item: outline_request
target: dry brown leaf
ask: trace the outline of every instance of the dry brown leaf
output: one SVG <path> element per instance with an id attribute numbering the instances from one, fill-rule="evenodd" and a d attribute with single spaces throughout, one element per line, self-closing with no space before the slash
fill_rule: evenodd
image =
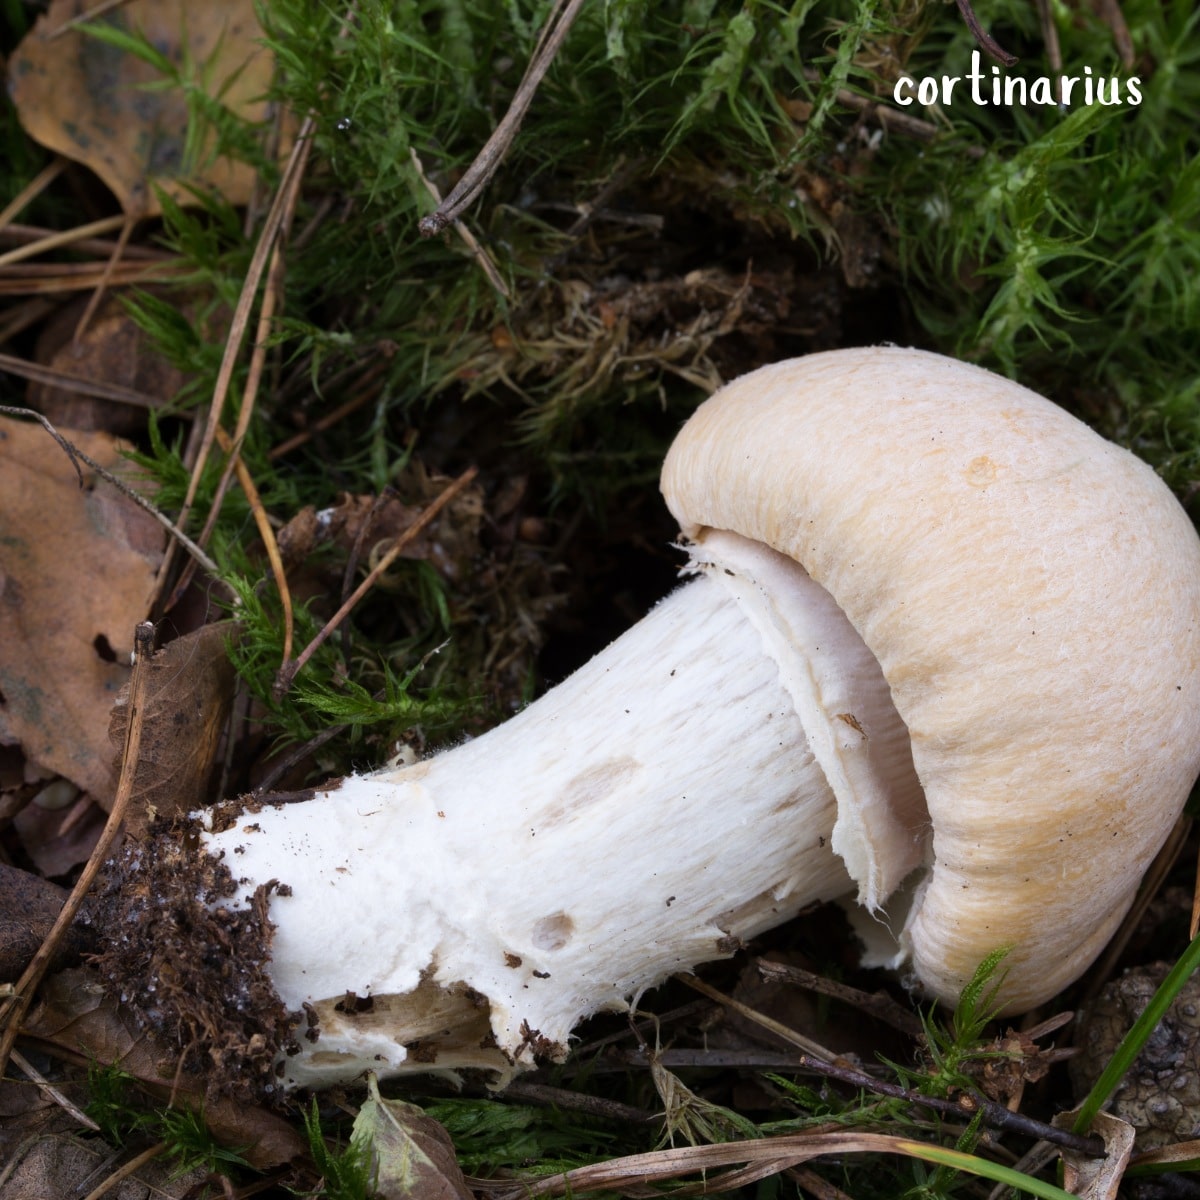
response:
<path id="1" fill-rule="evenodd" d="M 98 1139 L 81 1140 L 60 1136 L 38 1139 L 21 1148 L 14 1169 L 0 1189 L 0 1200 L 39 1200 L 43 1197 L 65 1197 L 84 1196 L 119 1165 L 108 1146 Z M 109 1193 L 118 1200 L 179 1200 L 199 1193 L 206 1177 L 204 1167 L 196 1167 L 181 1173 L 171 1159 L 155 1159 L 143 1164 L 115 1190 Z"/>
<path id="2" fill-rule="evenodd" d="M 1124 1174 L 1133 1152 L 1135 1135 L 1133 1126 L 1109 1113 L 1099 1112 L 1093 1120 L 1090 1131 L 1103 1139 L 1106 1152 L 1103 1158 L 1092 1158 L 1070 1150 L 1063 1150 L 1064 1188 L 1082 1200 L 1116 1200 Z M 1052 1122 L 1056 1128 L 1072 1129 L 1079 1110 L 1057 1114 Z"/>
<path id="3" fill-rule="evenodd" d="M 31 873 L 0 862 L 0 981 L 17 981 L 57 918 L 68 894 L 66 890 Z M 59 947 L 56 962 L 62 964 L 65 959 L 76 959 L 90 944 L 86 928 L 76 924 L 69 929 Z"/>
<path id="4" fill-rule="evenodd" d="M 225 647 L 235 628 L 231 623 L 207 625 L 170 643 L 155 654 L 148 664 L 147 694 L 133 797 L 126 826 L 136 836 L 156 816 L 168 819 L 210 802 L 209 787 L 233 695 L 235 675 Z M 112 709 L 109 736 L 119 755 L 126 736 L 128 692 L 126 688 Z"/>
<path id="5" fill-rule="evenodd" d="M 47 324 L 37 341 L 36 361 L 66 375 L 129 389 L 151 402 L 165 403 L 177 396 L 188 377 L 155 349 L 148 334 L 139 328 L 117 294 L 106 297 L 81 334 L 76 336 L 79 322 L 93 298 L 89 295 L 61 308 Z M 57 426 L 78 430 L 101 430 L 129 437 L 146 429 L 146 408 L 83 394 L 36 380 L 29 385 L 28 403 Z"/>
<path id="6" fill-rule="evenodd" d="M 212 188 L 232 204 L 245 204 L 255 188 L 255 172 L 251 166 L 206 152 L 198 164 L 184 163 L 184 141 L 189 119 L 186 97 L 180 89 L 158 87 L 163 77 L 153 66 L 76 28 L 54 38 L 57 29 L 94 6 L 94 0 L 54 0 L 9 60 L 9 93 L 28 134 L 42 144 L 93 169 L 113 191 L 126 213 L 137 218 L 162 211 L 153 184 L 184 204 L 194 202 L 184 183 Z M 132 0 L 95 20 L 133 34 L 141 33 L 186 76 L 240 117 L 259 123 L 269 115 L 265 96 L 273 67 L 272 57 L 258 42 L 263 36 L 255 16 L 253 0 L 209 0 L 201 5 L 183 0 Z"/>
<path id="7" fill-rule="evenodd" d="M 105 811 L 88 795 L 81 795 L 67 809 L 45 809 L 36 804 L 27 805 L 12 820 L 23 849 L 38 871 L 48 877 L 64 877 L 90 857 L 106 821 Z"/>
<path id="8" fill-rule="evenodd" d="M 177 1107 L 203 1108 L 205 1122 L 215 1139 L 234 1148 L 255 1168 L 266 1169 L 286 1163 L 305 1152 L 304 1138 L 282 1117 L 268 1110 L 219 1097 L 203 1100 L 203 1082 L 184 1073 L 175 1088 L 177 1057 L 161 1049 L 137 1027 L 131 1015 L 106 993 L 95 972 L 80 968 L 64 971 L 46 981 L 41 990 L 41 1002 L 25 1023 L 24 1030 L 88 1061 L 117 1066 L 137 1080 L 161 1104 L 173 1095 Z"/>
<path id="9" fill-rule="evenodd" d="M 71 780 L 107 807 L 116 788 L 107 733 L 109 711 L 128 675 L 135 625 L 145 617 L 162 551 L 162 530 L 149 515 L 85 469 L 86 487 L 81 490 L 73 466 L 61 448 L 39 426 L 0 418 L 0 736 L 21 742 L 27 759 Z M 109 470 L 120 466 L 119 443 L 106 434 L 77 434 L 72 439 L 80 449 Z"/>

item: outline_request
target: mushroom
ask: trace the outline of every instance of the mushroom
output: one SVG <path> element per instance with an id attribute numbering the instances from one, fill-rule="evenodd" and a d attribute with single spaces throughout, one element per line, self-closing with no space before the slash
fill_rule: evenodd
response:
<path id="1" fill-rule="evenodd" d="M 599 1009 L 620 1009 L 668 976 L 720 956 L 820 900 L 854 901 L 870 962 L 904 969 L 930 995 L 951 1003 L 987 953 L 1010 946 L 1000 998 L 1010 1013 L 1044 1002 L 1086 969 L 1118 924 L 1200 771 L 1200 542 L 1181 508 L 1151 469 L 1030 390 L 971 365 L 916 350 L 879 347 L 824 353 L 763 368 L 725 387 L 698 408 L 669 451 L 661 482 L 696 576 L 596 658 L 506 724 L 427 760 L 344 779 L 306 801 L 264 807 L 220 831 L 210 820 L 201 843 L 237 877 L 232 906 L 262 903 L 265 883 L 286 883 L 269 900 L 272 984 L 288 1008 L 305 1011 L 320 1036 L 281 1062 L 285 1086 L 324 1085 L 360 1075 L 479 1067 L 506 1078 L 543 1055 L 562 1057 L 576 1022 Z"/>

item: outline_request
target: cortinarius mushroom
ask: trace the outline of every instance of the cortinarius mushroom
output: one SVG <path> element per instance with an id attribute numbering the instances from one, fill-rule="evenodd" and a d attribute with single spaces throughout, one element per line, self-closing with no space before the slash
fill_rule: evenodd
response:
<path id="1" fill-rule="evenodd" d="M 284 1062 L 285 1084 L 325 1084 L 359 1075 L 472 1066 L 511 1074 L 541 1054 L 560 1055 L 576 1022 L 732 948 L 820 899 L 856 898 L 873 961 L 906 966 L 931 994 L 950 1002 L 988 952 L 1010 945 L 1002 996 L 1009 1012 L 1034 1006 L 1080 975 L 1113 932 L 1200 771 L 1200 542 L 1182 510 L 1152 470 L 1041 397 L 989 372 L 920 351 L 883 347 L 815 355 L 755 371 L 711 397 L 686 424 L 666 459 L 662 490 L 683 531 L 697 576 L 572 677 L 499 729 L 424 762 L 347 779 L 310 801 L 266 808 L 203 840 L 238 876 L 242 904 L 267 880 L 289 885 L 269 900 L 275 931 L 269 975 L 286 1005 L 319 1018 L 320 1037 Z M 370 1013 L 342 1002 L 348 993 L 374 1000 Z"/>

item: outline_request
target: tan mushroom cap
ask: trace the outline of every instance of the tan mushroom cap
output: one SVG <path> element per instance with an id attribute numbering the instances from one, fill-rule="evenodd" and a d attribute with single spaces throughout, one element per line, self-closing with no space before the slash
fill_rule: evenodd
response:
<path id="1" fill-rule="evenodd" d="M 918 350 L 881 347 L 824 353 L 763 368 L 722 389 L 699 408 L 672 445 L 663 470 L 662 490 L 686 537 L 702 538 L 706 528 L 734 531 L 789 555 L 832 595 L 877 657 L 912 740 L 913 759 L 928 802 L 934 860 L 905 914 L 892 914 L 900 944 L 928 989 L 950 1002 L 990 950 L 1011 945 L 1003 997 L 1009 1011 L 1022 1011 L 1054 995 L 1088 967 L 1127 910 L 1143 872 L 1177 818 L 1200 768 L 1200 541 L 1182 508 L 1150 468 L 1035 393 L 982 369 Z"/>

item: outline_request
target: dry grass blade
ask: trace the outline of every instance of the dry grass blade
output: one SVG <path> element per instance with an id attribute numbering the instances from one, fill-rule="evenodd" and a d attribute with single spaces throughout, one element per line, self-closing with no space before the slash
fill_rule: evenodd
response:
<path id="1" fill-rule="evenodd" d="M 166 1151 L 168 1147 L 165 1143 L 160 1142 L 139 1154 L 124 1164 L 110 1175 L 86 1196 L 83 1200 L 98 1200 L 137 1172 L 143 1166 Z"/>
<path id="2" fill-rule="evenodd" d="M 621 1195 L 633 1197 L 658 1195 L 649 1186 L 704 1171 L 702 1195 L 715 1195 L 759 1178 L 789 1170 L 816 1158 L 833 1154 L 890 1153 L 967 1167 L 1015 1182 L 1012 1171 L 964 1154 L 890 1135 L 852 1132 L 810 1132 L 765 1139 L 660 1150 L 599 1163 L 536 1180 L 486 1191 L 491 1200 L 523 1200 L 556 1195 L 577 1195 L 608 1188 L 619 1188 Z M 1052 1185 L 1029 1179 L 1027 1185 L 1035 1194 L 1057 1200 L 1069 1200 L 1067 1193 Z"/>
<path id="3" fill-rule="evenodd" d="M 141 742 L 147 675 L 145 667 L 153 653 L 154 627 L 149 623 L 141 623 L 135 631 L 136 654 L 130 683 L 129 718 L 119 780 L 115 798 L 103 830 L 84 868 L 50 931 L 18 982 L 15 996 L 0 1009 L 0 1018 L 6 1025 L 0 1042 L 0 1074 L 6 1066 L 25 1015 L 32 1003 L 36 987 L 50 965 L 56 948 L 77 915 L 84 899 L 112 850 L 133 795 L 135 774 Z"/>
<path id="4" fill-rule="evenodd" d="M 195 500 L 204 468 L 216 437 L 216 431 L 232 381 L 235 366 L 259 287 L 278 238 L 284 228 L 288 213 L 293 211 L 296 193 L 311 149 L 315 120 L 310 114 L 304 121 L 294 143 L 279 186 L 253 254 L 232 320 L 194 467 L 178 520 L 180 527 L 184 526 Z M 164 563 L 159 584 L 169 578 L 170 554 L 168 550 L 168 559 Z M 187 581 L 182 579 L 175 589 L 175 596 L 179 595 Z"/>
<path id="5" fill-rule="evenodd" d="M 71 246 L 99 235 L 125 229 L 126 219 L 123 215 L 101 219 L 94 222 L 65 231 L 53 233 L 0 255 L 0 267 L 8 266 L 66 246 Z"/>
<path id="6" fill-rule="evenodd" d="M 158 398 L 120 385 L 74 375 L 6 354 L 0 354 L 0 372 L 5 372 L 61 390 L 99 398 L 144 409 L 155 409 L 161 404 Z"/>
<path id="7" fill-rule="evenodd" d="M 56 295 L 64 292 L 90 290 L 106 275 L 106 265 L 93 263 L 57 263 L 10 267 L 0 274 L 0 296 Z M 128 262 L 114 269 L 109 276 L 110 287 L 129 286 L 168 282 L 181 276 L 185 272 L 170 263 L 138 263 Z"/>
<path id="8" fill-rule="evenodd" d="M 57 1104 L 82 1126 L 94 1132 L 100 1132 L 100 1126 L 75 1105 L 70 1099 L 49 1081 L 14 1047 L 10 1053 L 11 1061 L 50 1099 Z"/>
<path id="9" fill-rule="evenodd" d="M 271 566 L 281 604 L 285 626 L 284 649 L 285 660 L 290 656 L 293 638 L 294 620 L 290 592 L 282 559 L 272 527 L 250 472 L 236 451 L 235 444 L 219 425 L 216 436 L 222 448 L 230 457 L 230 462 L 234 466 L 240 484 L 249 504 Z"/>
<path id="10" fill-rule="evenodd" d="M 763 1028 L 825 1063 L 834 1062 L 839 1056 L 820 1044 L 791 1029 L 787 1026 L 720 992 L 696 977 L 688 976 L 675 976 L 679 981 Z"/>
<path id="11" fill-rule="evenodd" d="M 48 187 L 66 167 L 68 160 L 61 156 L 57 157 L 40 172 L 0 211 L 0 228 L 7 226 L 15 216 L 19 213 Z"/>

